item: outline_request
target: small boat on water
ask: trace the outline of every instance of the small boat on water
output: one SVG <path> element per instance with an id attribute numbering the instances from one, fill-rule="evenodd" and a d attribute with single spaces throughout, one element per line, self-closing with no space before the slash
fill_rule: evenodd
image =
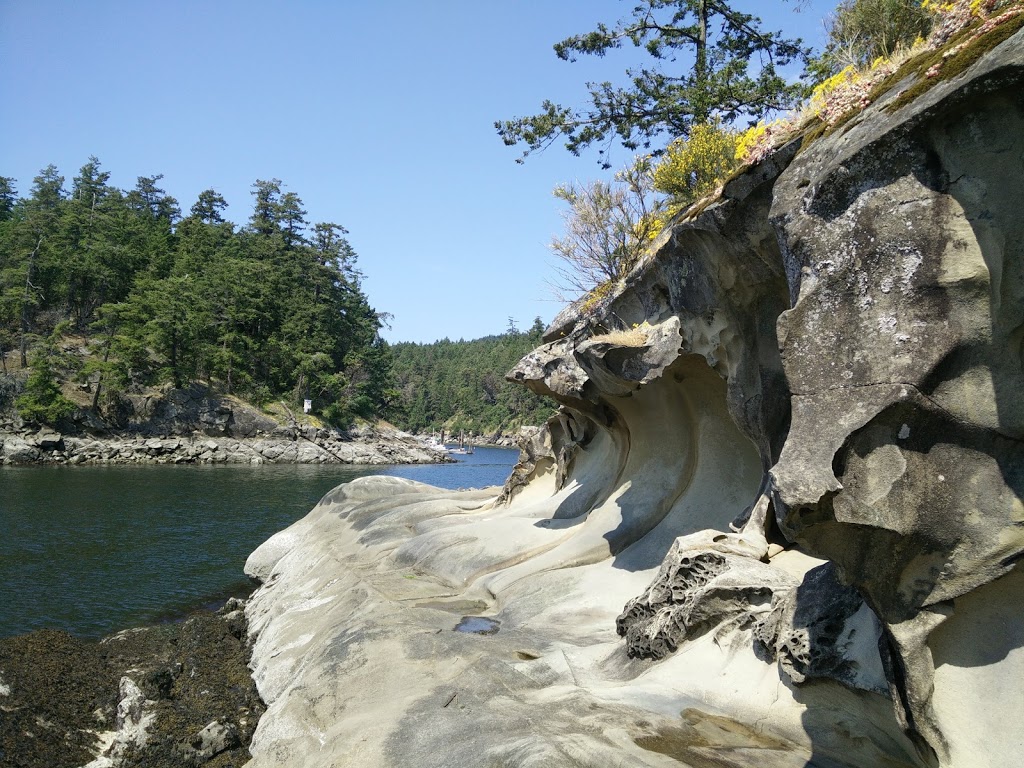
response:
<path id="1" fill-rule="evenodd" d="M 460 434 L 459 448 L 448 449 L 450 453 L 458 455 L 472 455 L 474 452 L 474 448 L 471 444 L 467 445 L 465 441 L 465 436 L 464 431 Z"/>
<path id="2" fill-rule="evenodd" d="M 431 439 L 425 442 L 428 448 L 445 453 L 449 453 L 449 450 L 444 443 L 444 431 L 442 430 L 439 437 L 436 433 L 432 433 Z"/>

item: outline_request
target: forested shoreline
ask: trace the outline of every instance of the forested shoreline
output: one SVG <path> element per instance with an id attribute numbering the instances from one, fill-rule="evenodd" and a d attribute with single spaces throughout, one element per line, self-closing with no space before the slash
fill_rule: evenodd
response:
<path id="1" fill-rule="evenodd" d="M 521 426 L 542 424 L 554 411 L 554 403 L 531 392 L 520 385 L 505 380 L 504 376 L 522 357 L 541 344 L 544 325 L 539 317 L 528 331 L 518 331 L 512 322 L 506 333 L 469 341 L 444 339 L 431 344 L 397 343 L 391 346 L 395 384 L 403 409 L 393 419 L 397 425 L 411 432 L 424 432 L 443 427 L 454 433 L 463 431 L 483 434 L 508 433 Z"/>
<path id="2" fill-rule="evenodd" d="M 131 190 L 114 187 L 97 157 L 90 157 L 66 189 L 65 178 L 52 164 L 35 176 L 27 194 L 19 197 L 16 179 L 0 176 L 0 411 L 14 406 L 24 422 L 72 429 L 85 412 L 96 415 L 115 412 L 128 396 L 152 390 L 202 385 L 215 394 L 236 396 L 258 406 L 279 401 L 299 408 L 310 399 L 313 415 L 325 424 L 345 429 L 358 420 L 385 418 L 412 432 L 445 427 L 492 431 L 542 421 L 549 409 L 537 396 L 504 382 L 503 373 L 540 341 L 541 320 L 526 334 L 515 330 L 471 342 L 388 345 L 380 333 L 387 316 L 371 307 L 345 227 L 333 222 L 308 223 L 301 198 L 277 179 L 257 179 L 252 186 L 253 209 L 246 225 L 238 226 L 223 217 L 228 202 L 212 188 L 204 190 L 187 212 L 158 185 L 162 176 L 140 176 Z"/>
<path id="3" fill-rule="evenodd" d="M 254 209 L 247 225 L 239 228 L 222 217 L 227 203 L 214 189 L 206 189 L 183 218 L 178 202 L 158 186 L 161 176 L 141 177 L 131 191 L 114 188 L 94 156 L 73 179 L 70 192 L 64 189 L 64 178 L 52 164 L 34 178 L 28 197 L 17 199 L 13 179 L 4 178 L 0 208 L 0 351 L 16 351 L 19 365 L 33 368 L 18 408 L 27 419 L 55 422 L 71 410 L 51 384 L 55 376 L 78 381 L 92 388 L 94 409 L 107 405 L 122 392 L 150 385 L 204 382 L 259 403 L 278 397 L 309 398 L 329 423 L 346 424 L 356 416 L 372 417 L 387 408 L 391 396 L 387 348 L 380 336 L 381 318 L 362 291 L 354 253 L 340 224 L 325 222 L 309 225 L 301 199 L 275 179 L 253 183 Z M 62 352 L 61 339 L 78 338 L 88 354 L 73 357 Z"/>

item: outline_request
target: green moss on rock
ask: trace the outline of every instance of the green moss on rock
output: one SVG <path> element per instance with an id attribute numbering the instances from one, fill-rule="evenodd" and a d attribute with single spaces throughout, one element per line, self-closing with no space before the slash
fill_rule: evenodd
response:
<path id="1" fill-rule="evenodd" d="M 962 73 L 976 62 L 983 55 L 1011 37 L 1024 26 L 1024 13 L 997 26 L 973 40 L 969 37 L 976 31 L 977 27 L 971 28 L 941 49 L 911 60 L 885 82 L 899 82 L 901 71 L 904 78 L 908 73 L 903 69 L 912 70 L 917 76 L 916 82 L 884 107 L 887 111 L 893 112 L 917 99 L 937 84 L 951 79 Z M 944 53 L 962 44 L 963 48 L 953 55 L 944 59 Z M 938 72 L 932 77 L 927 76 L 928 70 L 939 64 Z"/>

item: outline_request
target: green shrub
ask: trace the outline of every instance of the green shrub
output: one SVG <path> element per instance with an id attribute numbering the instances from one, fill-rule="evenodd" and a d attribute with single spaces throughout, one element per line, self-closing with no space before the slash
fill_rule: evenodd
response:
<path id="1" fill-rule="evenodd" d="M 54 375 L 49 359 L 45 356 L 41 356 L 33 362 L 32 369 L 25 384 L 23 393 L 15 400 L 16 408 L 23 420 L 37 424 L 56 425 L 70 417 L 76 411 L 76 405 L 63 395 Z"/>
<path id="2" fill-rule="evenodd" d="M 354 409 L 346 398 L 329 403 L 321 409 L 320 415 L 325 422 L 340 429 L 346 429 L 352 426 L 355 420 L 356 415 L 364 415 L 362 414 L 357 414 Z"/>

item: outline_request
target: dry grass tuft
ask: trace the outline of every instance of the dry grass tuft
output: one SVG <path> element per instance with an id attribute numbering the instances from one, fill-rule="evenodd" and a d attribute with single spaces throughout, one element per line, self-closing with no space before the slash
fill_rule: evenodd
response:
<path id="1" fill-rule="evenodd" d="M 626 330 L 618 330 L 603 334 L 593 336 L 591 340 L 600 343 L 604 343 L 627 347 L 642 347 L 646 345 L 648 340 L 648 336 L 644 326 L 639 326 Z"/>

